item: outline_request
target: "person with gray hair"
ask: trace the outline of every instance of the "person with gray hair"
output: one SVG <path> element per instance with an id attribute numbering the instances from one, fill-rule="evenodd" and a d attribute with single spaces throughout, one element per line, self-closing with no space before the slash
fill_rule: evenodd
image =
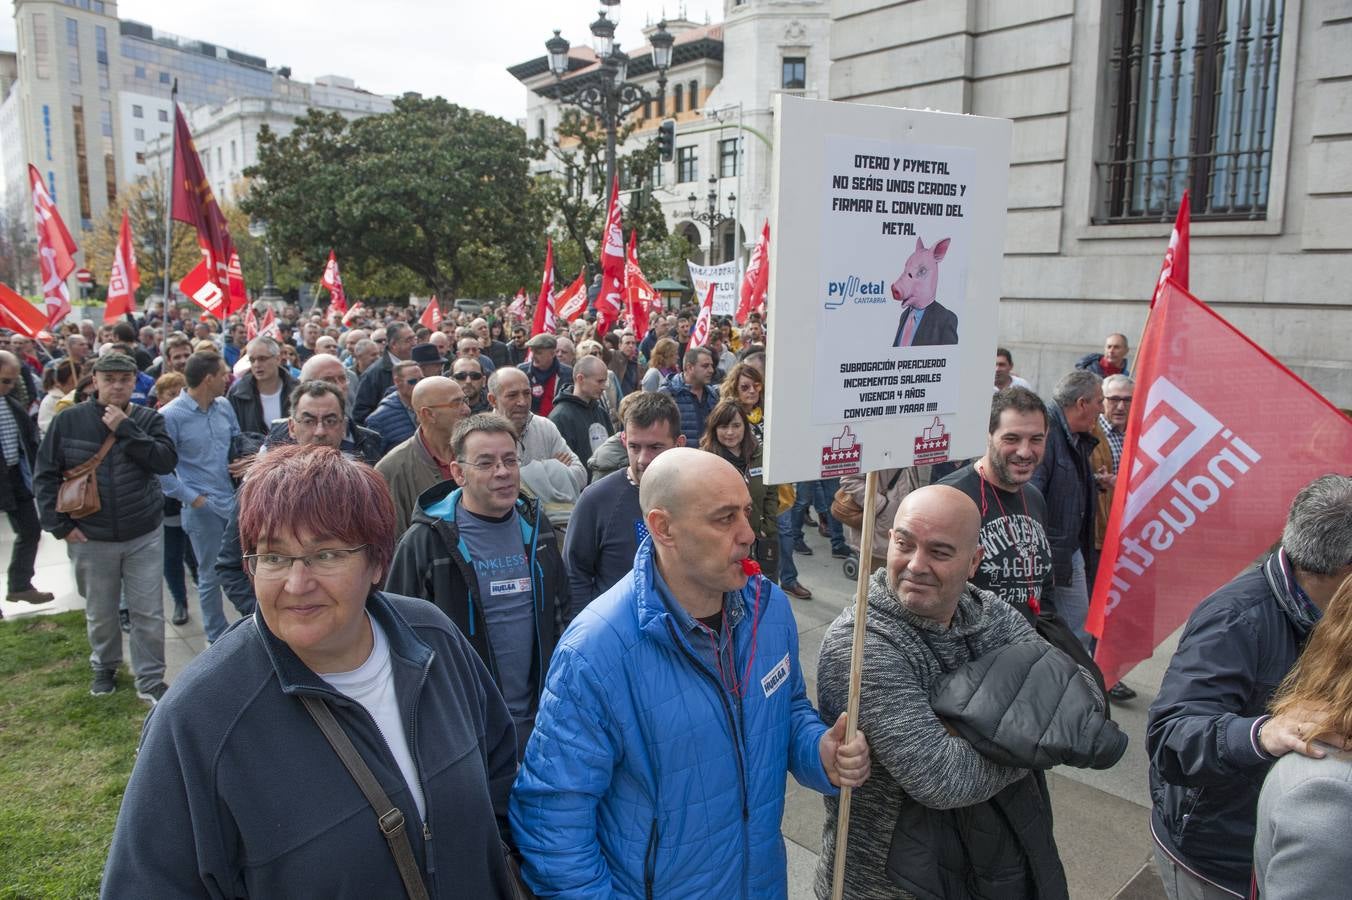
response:
<path id="1" fill-rule="evenodd" d="M 232 385 L 227 393 L 227 399 L 234 410 L 241 431 L 257 434 L 267 434 L 271 421 L 290 415 L 290 396 L 299 380 L 281 365 L 281 348 L 277 341 L 267 336 L 258 336 L 246 346 L 246 354 L 250 369 Z"/>
<path id="2" fill-rule="evenodd" d="M 1096 487 L 1090 459 L 1097 442 L 1091 433 L 1103 405 L 1102 379 L 1091 372 L 1076 369 L 1066 373 L 1056 382 L 1048 409 L 1049 426 L 1045 453 L 1030 483 L 1043 494 L 1047 505 L 1046 529 L 1052 550 L 1055 585 L 1049 604 L 1083 644 L 1089 646 L 1089 636 L 1084 627 L 1088 612 L 1089 594 L 1087 573 L 1093 567 Z"/>
<path id="3" fill-rule="evenodd" d="M 1151 823 L 1157 865 L 1171 899 L 1248 897 L 1255 832 L 1255 811 L 1263 781 L 1274 760 L 1292 751 L 1314 758 L 1323 752 L 1313 744 L 1316 723 L 1327 719 L 1318 703 L 1267 714 L 1274 691 L 1295 664 L 1315 624 L 1322 618 L 1340 584 L 1352 574 L 1352 477 L 1332 473 L 1313 480 L 1293 499 L 1279 547 L 1264 560 L 1205 598 L 1191 614 L 1147 719 L 1147 745 L 1153 806 Z M 1323 735 L 1323 742 L 1352 747 L 1352 735 Z"/>
<path id="4" fill-rule="evenodd" d="M 1107 376 L 1102 382 L 1103 406 L 1096 419 L 1092 435 L 1098 442 L 1091 454 L 1090 464 L 1097 487 L 1095 509 L 1095 535 L 1094 546 L 1096 556 L 1101 553 L 1114 497 L 1116 478 L 1118 473 L 1134 391 L 1134 380 L 1122 373 Z M 1111 699 L 1119 702 L 1133 699 L 1137 693 L 1120 680 L 1108 692 Z M 1092 574 L 1087 583 L 1093 584 Z"/>

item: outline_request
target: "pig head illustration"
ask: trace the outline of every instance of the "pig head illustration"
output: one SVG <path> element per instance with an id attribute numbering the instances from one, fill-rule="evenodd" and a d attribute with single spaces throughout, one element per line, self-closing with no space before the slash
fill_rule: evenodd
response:
<path id="1" fill-rule="evenodd" d="M 906 262 L 902 272 L 890 287 L 892 298 L 902 304 L 902 313 L 893 343 L 893 347 L 947 344 L 957 344 L 957 316 L 936 300 L 939 264 L 948 252 L 951 239 L 943 238 L 928 249 L 918 237 L 915 249 Z"/>

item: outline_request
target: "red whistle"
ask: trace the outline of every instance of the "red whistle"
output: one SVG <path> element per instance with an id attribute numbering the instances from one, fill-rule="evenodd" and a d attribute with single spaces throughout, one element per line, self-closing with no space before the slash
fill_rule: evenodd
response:
<path id="1" fill-rule="evenodd" d="M 752 558 L 748 557 L 741 560 L 740 565 L 744 574 L 749 577 L 761 574 L 762 570 L 760 564 Z"/>

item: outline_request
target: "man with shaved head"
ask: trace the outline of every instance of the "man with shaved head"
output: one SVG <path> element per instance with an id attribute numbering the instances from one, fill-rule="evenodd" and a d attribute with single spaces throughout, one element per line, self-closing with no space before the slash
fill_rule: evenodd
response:
<path id="1" fill-rule="evenodd" d="M 890 534 L 885 568 L 875 571 L 868 586 L 868 628 L 864 641 L 859 727 L 868 734 L 877 763 L 869 782 L 853 794 L 845 876 L 845 897 L 905 898 L 912 895 L 889 878 L 889 852 L 894 843 L 952 862 L 947 818 L 930 828 L 947 811 L 982 805 L 1010 786 L 1034 776 L 1031 770 L 1000 765 L 984 757 L 969 741 L 950 733 L 931 707 L 930 688 L 941 675 L 1007 645 L 1041 640 L 1018 609 L 969 583 L 984 557 L 980 542 L 981 512 L 968 494 L 948 485 L 934 485 L 911 492 L 898 506 Z M 823 716 L 838 715 L 847 708 L 854 614 L 851 604 L 829 626 L 819 654 L 818 699 Z M 816 882 L 817 897 L 828 896 L 832 882 L 838 803 L 828 796 Z M 1050 838 L 1050 807 L 1034 801 L 1031 819 L 1020 828 Z M 1037 891 L 1019 890 L 991 896 L 1045 896 Z M 976 817 L 999 818 L 999 812 L 975 810 Z M 1039 860 L 1060 870 L 1059 858 Z M 971 872 L 952 872 L 961 879 Z"/>
<path id="2" fill-rule="evenodd" d="M 463 392 L 457 381 L 443 376 L 422 378 L 413 388 L 410 403 L 419 423 L 413 435 L 389 451 L 375 467 L 389 485 L 395 508 L 398 532 L 402 534 L 409 526 L 420 494 L 441 482 L 452 480 L 452 462 L 451 437 L 457 424 L 471 414 Z"/>
<path id="3" fill-rule="evenodd" d="M 511 799 L 510 819 L 528 885 L 541 896 L 597 896 L 786 897 L 786 857 L 780 832 L 786 775 L 791 772 L 802 785 L 832 796 L 839 786 L 859 786 L 869 775 L 869 753 L 862 732 L 845 745 L 843 715 L 829 729 L 808 701 L 798 657 L 797 629 L 788 600 L 776 585 L 745 568 L 756 535 L 749 522 L 751 501 L 745 481 L 734 467 L 714 454 L 678 447 L 663 453 L 649 464 L 638 487 L 645 535 L 635 556 L 633 571 L 581 611 L 555 648 L 535 725 Z"/>
<path id="4" fill-rule="evenodd" d="M 593 453 L 614 431 L 609 412 L 600 402 L 608 381 L 609 369 L 598 356 L 586 356 L 576 362 L 573 373 L 574 382 L 571 391 L 558 397 L 548 417 L 558 428 L 568 446 L 586 465 Z"/>

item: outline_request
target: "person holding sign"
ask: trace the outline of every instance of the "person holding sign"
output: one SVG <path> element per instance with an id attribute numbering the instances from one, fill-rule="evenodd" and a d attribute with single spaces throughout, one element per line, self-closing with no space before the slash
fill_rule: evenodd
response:
<path id="1" fill-rule="evenodd" d="M 1039 770 L 1057 763 L 1102 767 L 1114 763 L 1126 749 L 1126 738 L 1103 719 L 1104 700 L 1072 661 L 1044 643 L 1015 608 L 969 582 L 983 561 L 980 511 L 971 499 L 953 486 L 933 485 L 909 493 L 896 510 L 885 566 L 869 580 L 858 726 L 868 734 L 878 766 L 869 782 L 853 792 L 843 897 L 852 898 L 958 897 L 954 882 L 983 897 L 1051 899 L 1069 896 L 1052 832 L 1051 810 Z M 855 610 L 851 605 L 829 626 L 820 651 L 818 675 L 819 703 L 824 716 L 842 714 L 848 703 Z M 818 898 L 831 896 L 839 803 L 829 795 L 815 887 Z M 940 718 L 936 702 L 952 695 L 954 685 L 972 690 L 969 716 Z M 1026 670 L 999 669 L 1000 656 L 1012 649 L 1020 659 L 1039 659 Z M 993 684 L 1021 679 L 1015 691 L 989 690 Z"/>
<path id="2" fill-rule="evenodd" d="M 712 454 L 680 446 L 662 453 L 647 469 L 638 490 L 648 534 L 635 556 L 634 572 L 582 610 L 556 647 L 536 723 L 510 802 L 510 819 L 528 886 L 539 895 L 578 897 L 783 897 L 787 895 L 786 859 L 781 829 L 786 773 L 822 794 L 863 784 L 870 773 L 868 744 L 861 733 L 845 744 L 843 715 L 828 729 L 810 704 L 798 659 L 798 632 L 787 597 L 747 559 L 756 538 L 749 521 L 751 500 L 745 481 L 732 465 Z"/>

